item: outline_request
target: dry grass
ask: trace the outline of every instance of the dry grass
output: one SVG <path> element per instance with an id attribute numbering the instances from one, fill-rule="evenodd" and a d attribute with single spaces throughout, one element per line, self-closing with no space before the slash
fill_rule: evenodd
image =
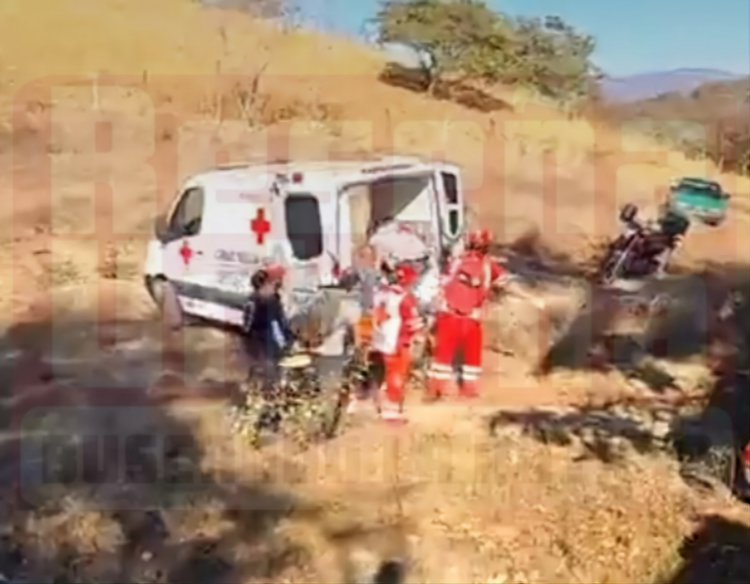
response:
<path id="1" fill-rule="evenodd" d="M 629 199 L 652 209 L 661 201 L 667 180 L 678 174 L 717 174 L 709 163 L 689 160 L 646 139 L 561 113 L 518 90 L 500 89 L 501 98 L 512 103 L 516 112 L 481 113 L 453 103 L 434 100 L 378 82 L 381 60 L 355 44 L 304 32 L 283 32 L 242 15 L 205 11 L 189 0 L 169 0 L 167 4 L 106 0 L 84 10 L 84 3 L 40 1 L 32 4 L 12 1 L 3 4 L 0 32 L 14 64 L 0 69 L 0 81 L 21 111 L 13 126 L 17 134 L 37 135 L 50 123 L 52 128 L 47 148 L 55 180 L 60 177 L 73 184 L 55 183 L 56 226 L 75 232 L 96 230 L 96 191 L 79 193 L 80 184 L 109 176 L 115 183 L 115 219 L 141 238 L 150 231 L 142 219 L 164 205 L 156 202 L 156 192 L 169 197 L 182 177 L 221 158 L 248 158 L 280 155 L 296 157 L 329 156 L 336 152 L 396 151 L 451 159 L 465 167 L 465 185 L 474 207 L 482 210 L 482 221 L 505 240 L 514 240 L 534 225 L 540 226 L 548 243 L 575 255 L 589 252 L 593 241 L 614 231 L 615 209 Z M 151 151 L 168 160 L 173 148 L 178 148 L 178 167 L 168 183 L 157 184 L 150 166 Z M 94 137 L 94 120 L 113 124 L 113 156 L 103 155 Z M 721 244 L 747 260 L 746 229 L 730 229 Z M 750 186 L 735 176 L 721 176 L 723 183 L 741 199 Z M 37 30 L 80 30 L 80 34 L 63 36 L 38 34 Z M 77 87 L 63 87 L 50 74 L 77 79 Z M 701 259 L 711 245 L 702 240 L 691 248 Z M 158 113 L 178 114 L 168 125 Z M 204 143 L 197 149 L 188 143 L 195 139 Z M 128 75 L 107 82 L 107 75 Z M 103 74 L 99 85 L 92 81 L 97 73 Z M 130 192 L 142 194 L 136 204 Z"/>
<path id="2" fill-rule="evenodd" d="M 79 554 L 114 553 L 125 541 L 119 525 L 105 513 L 90 509 L 86 502 L 67 495 L 62 500 L 28 516 L 24 526 L 27 538 L 33 538 L 32 550 L 41 557 L 54 558 L 63 541 L 66 545 L 71 545 Z"/>
<path id="3" fill-rule="evenodd" d="M 195 426 L 202 443 L 212 445 L 205 457 L 205 469 L 232 475 L 234 469 L 262 475 L 265 481 L 294 489 L 295 496 L 324 510 L 315 520 L 293 516 L 283 526 L 284 533 L 311 558 L 320 559 L 309 567 L 311 580 L 331 577 L 331 555 L 345 554 L 352 563 L 358 553 L 370 554 L 370 563 L 406 557 L 410 570 L 408 582 L 651 582 L 669 570 L 677 560 L 679 543 L 690 533 L 701 506 L 677 476 L 674 463 L 666 458 L 632 456 L 626 463 L 608 466 L 596 461 L 575 462 L 569 449 L 543 445 L 521 436 L 490 437 L 483 425 L 457 419 L 455 412 L 437 411 L 428 425 L 422 423 L 403 433 L 387 434 L 379 426 L 354 429 L 342 440 L 308 452 L 272 451 L 259 460 L 250 454 L 238 455 L 242 445 L 227 439 L 219 418 L 203 415 L 203 424 Z"/>
<path id="4" fill-rule="evenodd" d="M 528 581 L 546 582 L 649 581 L 673 552 L 675 543 L 686 530 L 684 492 L 670 486 L 669 472 L 656 463 L 650 468 L 605 470 L 595 464 L 579 466 L 572 464 L 565 451 L 546 448 L 523 441 L 493 442 L 485 438 L 442 433 L 428 434 L 397 443 L 386 438 L 378 451 L 395 448 L 401 468 L 372 483 L 413 488 L 398 500 L 386 491 L 385 500 L 372 512 L 398 518 L 412 539 L 415 582 L 486 582 L 503 574 L 511 582 Z M 359 483 L 370 473 L 355 474 L 340 467 L 326 469 L 326 482 Z M 363 504 L 354 513 L 355 517 L 368 516 Z"/>
<path id="5" fill-rule="evenodd" d="M 15 240 L 0 250 L 0 302 L 15 301 L 29 319 L 62 319 L 76 314 L 101 315 L 103 294 L 114 317 L 145 321 L 153 308 L 136 276 L 151 218 L 185 175 L 216 162 L 216 158 L 263 158 L 278 135 L 290 137 L 289 155 L 303 157 L 393 149 L 448 158 L 466 166 L 466 185 L 480 217 L 508 241 L 539 225 L 556 247 L 580 253 L 599 232 L 596 212 L 627 199 L 653 203 L 657 187 L 673 174 L 714 173 L 714 168 L 662 149 L 647 140 L 565 115 L 517 91 L 505 95 L 516 111 L 482 114 L 456 104 L 431 100 L 377 82 L 380 60 L 354 44 L 302 32 L 284 33 L 243 16 L 203 11 L 189 0 L 5 1 L 0 4 L 0 89 L 0 143 L 12 128 L 19 142 L 51 132 L 40 160 L 19 147 L 13 162 L 27 172 L 0 172 L 0 211 Z M 256 547 L 230 517 L 232 508 L 244 505 L 237 494 L 210 492 L 166 513 L 173 543 L 203 539 L 223 541 L 221 550 L 236 563 L 285 564 L 273 581 L 343 581 L 366 565 L 405 554 L 410 559 L 410 582 L 649 582 L 669 571 L 701 505 L 678 481 L 670 460 L 635 456 L 624 466 L 572 461 L 569 452 L 519 437 L 491 438 L 483 428 L 453 411 L 397 438 L 367 425 L 311 453 L 270 452 L 258 458 L 226 436 L 225 420 L 203 405 L 187 425 L 205 450 L 200 469 L 218 481 L 229 472 L 237 487 L 256 482 L 293 493 L 302 509 L 320 507 L 322 514 L 293 513 Z M 19 530 L 34 555 L 50 560 L 39 580 L 48 580 L 66 544 L 81 556 L 118 554 L 122 536 L 114 519 L 73 499 L 62 498 L 57 506 L 25 512 Z M 696 236 L 695 258 L 714 258 L 718 252 L 745 261 L 750 244 L 744 215 L 724 231 Z M 54 75 L 87 79 L 100 72 L 102 83 L 55 88 L 50 96 L 30 91 L 28 83 L 50 88 Z M 570 381 L 560 376 L 526 385 L 558 400 Z M 77 344 L 60 340 L 67 353 L 102 359 L 93 335 Z M 94 121 L 111 122 L 113 149 L 103 155 L 97 143 Z M 168 157 L 176 147 L 178 168 L 160 168 L 151 158 Z M 115 365 L 103 364 L 132 382 L 134 363 Z M 602 376 L 575 380 L 594 389 L 614 382 Z M 750 188 L 734 177 L 723 177 L 728 189 L 740 194 Z M 127 85 L 105 86 L 107 75 L 129 75 Z M 190 337 L 212 366 L 219 366 L 214 354 Z M 175 114 L 174 124 L 157 125 L 157 113 Z M 97 184 L 110 180 L 111 209 Z M 10 168 L 9 150 L 0 149 L 0 170 Z M 14 100 L 20 114 L 14 127 L 7 114 Z M 260 518 L 250 514 L 243 529 L 256 528 Z M 552 225 L 547 201 L 555 181 Z M 49 162 L 49 181 L 40 171 Z"/>
<path id="6" fill-rule="evenodd" d="M 16 85 L 50 76 L 87 75 L 98 73 L 137 75 L 188 75 L 193 76 L 252 71 L 252 66 L 271 60 L 270 73 L 292 75 L 310 71 L 322 54 L 326 54 L 330 74 L 357 74 L 372 70 L 373 60 L 353 47 L 344 53 L 334 50 L 346 45 L 340 42 L 334 44 L 322 36 L 301 32 L 287 34 L 240 15 L 205 11 L 196 3 L 180 0 L 166 0 L 158 5 L 142 0 L 131 2 L 112 0 L 83 5 L 72 1 L 56 2 L 43 0 L 31 6 L 21 1 L 10 0 L 2 6 L 2 33 L 6 37 L 9 54 L 13 54 L 13 68 L 5 73 Z M 71 30 L 80 31 L 76 36 L 64 33 Z M 60 35 L 51 35 L 43 31 L 59 31 Z M 222 68 L 217 72 L 217 61 L 221 62 Z"/>
<path id="7" fill-rule="evenodd" d="M 569 119 L 549 107 L 534 103 L 532 97 L 518 90 L 506 92 L 505 97 L 513 101 L 517 114 L 481 114 L 444 102 L 433 102 L 401 90 L 383 86 L 375 81 L 381 66 L 380 59 L 357 45 L 304 32 L 285 33 L 240 15 L 207 12 L 188 0 L 169 0 L 165 3 L 107 1 L 94 3 L 38 1 L 33 4 L 10 0 L 1 8 L 0 28 L 6 52 L 14 58 L 0 73 L 0 82 L 15 89 L 20 100 L 25 96 L 18 91 L 28 83 L 54 84 L 53 76 L 88 78 L 96 74 L 129 75 L 134 99 L 139 91 L 147 91 L 154 105 L 217 117 L 245 119 L 254 126 L 289 119 L 315 119 L 336 124 L 336 132 L 363 147 L 386 147 L 422 153 L 445 153 L 476 169 L 478 161 L 538 174 L 536 157 L 554 150 L 558 171 L 580 176 L 591 176 L 592 154 L 629 158 L 623 181 L 636 177 L 648 183 L 663 181 L 675 172 L 716 173 L 711 166 L 668 152 L 643 137 L 619 134 L 583 119 Z M 78 30 L 76 35 L 39 34 L 39 30 Z M 365 136 L 352 135 L 353 125 L 371 125 Z M 391 144 L 383 143 L 382 132 L 392 133 Z M 497 145 L 487 142 L 499 139 L 503 152 L 497 152 Z M 240 77 L 218 79 L 216 74 Z"/>
<path id="8" fill-rule="evenodd" d="M 493 438 L 483 419 L 459 407 L 412 408 L 413 424 L 395 433 L 366 422 L 349 429 L 343 438 L 303 452 L 280 447 L 256 454 L 227 428 L 223 401 L 212 406 L 204 402 L 151 408 L 148 415 L 122 416 L 120 425 L 95 419 L 92 411 L 61 412 L 51 423 L 55 430 L 85 432 L 83 420 L 93 433 L 117 431 L 145 435 L 158 432 L 186 432 L 198 442 L 199 452 L 170 458 L 164 472 L 190 467 L 189 476 L 201 476 L 203 489 L 184 491 L 182 481 L 139 486 L 157 497 L 155 506 L 169 532 L 158 546 L 147 537 L 122 545 L 122 520 L 60 490 L 40 495 L 44 504 L 17 512 L 13 540 L 22 544 L 40 582 L 65 572 L 77 581 L 111 581 L 114 569 L 149 554 L 146 564 L 183 563 L 194 549 L 201 550 L 202 566 L 226 562 L 238 570 L 232 582 L 346 582 L 388 560 L 406 561 L 409 582 L 527 582 L 654 582 L 680 563 L 678 550 L 704 511 L 733 511 L 730 501 L 698 498 L 679 480 L 674 462 L 666 457 L 631 454 L 622 462 L 606 465 L 596 460 L 577 461 L 573 450 L 545 445 L 511 430 Z M 223 336 L 198 330 L 185 341 L 197 353 L 206 353 L 222 342 Z M 80 310 L 85 305 L 78 287 L 57 298 L 58 304 Z M 290 499 L 289 507 L 277 508 L 267 493 Z M 117 360 L 104 362 L 101 350 L 91 357 L 116 370 Z M 68 350 L 79 356 L 88 349 L 68 346 Z M 134 558 L 124 553 L 129 544 L 138 550 Z M 158 352 L 144 360 L 162 358 Z"/>
<path id="9" fill-rule="evenodd" d="M 187 497 L 164 490 L 162 501 L 172 501 L 158 510 L 169 531 L 163 546 L 189 549 L 194 545 L 207 545 L 206 560 L 229 561 L 240 569 L 233 581 L 253 583 L 264 573 L 278 582 L 351 582 L 390 560 L 404 562 L 408 571 L 406 582 L 415 583 L 654 582 L 679 563 L 679 545 L 691 533 L 702 510 L 706 510 L 678 479 L 670 460 L 634 456 L 625 464 L 608 467 L 594 461 L 575 463 L 566 449 L 545 446 L 521 437 L 490 438 L 483 430 L 463 428 L 457 432 L 429 430 L 390 436 L 375 428 L 360 428 L 345 440 L 305 454 L 277 453 L 243 460 L 239 475 L 217 474 L 218 493 L 212 487 Z M 111 566 L 121 558 L 123 539 L 120 525 L 112 515 L 68 498 L 27 513 L 16 534 L 29 558 L 35 559 L 38 578 L 61 573 L 61 558 L 76 558 L 77 577 L 89 580 L 105 558 Z M 292 493 L 297 502 L 260 541 L 253 536 L 275 513 L 243 493 L 243 482 L 262 481 L 263 489 Z M 82 559 L 98 554 L 100 563 L 88 566 Z M 155 562 L 163 561 L 156 547 L 138 548 L 156 553 Z M 216 462 L 208 456 L 203 464 L 205 472 Z M 217 448 L 220 432 L 211 436 Z M 727 510 L 727 502 L 713 502 Z"/>

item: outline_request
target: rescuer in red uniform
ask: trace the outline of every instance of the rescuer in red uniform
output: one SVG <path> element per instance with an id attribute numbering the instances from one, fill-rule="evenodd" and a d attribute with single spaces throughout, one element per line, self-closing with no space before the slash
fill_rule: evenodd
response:
<path id="1" fill-rule="evenodd" d="M 377 289 L 374 296 L 372 350 L 382 358 L 385 371 L 385 398 L 382 403 L 381 416 L 383 420 L 390 422 L 405 422 L 403 404 L 412 361 L 412 344 L 416 335 L 421 329 L 423 325 L 418 306 L 418 302 L 412 291 L 413 287 L 418 279 L 418 273 L 414 267 L 407 263 L 398 263 L 391 272 L 391 281 Z"/>
<path id="2" fill-rule="evenodd" d="M 446 395 L 453 387 L 456 356 L 462 357 L 460 373 L 461 382 L 459 392 L 460 397 L 473 398 L 478 396 L 478 383 L 482 370 L 483 333 L 481 320 L 483 307 L 493 287 L 502 286 L 507 291 L 529 300 L 539 309 L 544 309 L 544 302 L 528 294 L 510 282 L 510 275 L 506 269 L 487 255 L 493 239 L 488 230 L 478 230 L 469 234 L 466 251 L 451 261 L 443 278 L 436 321 L 435 344 L 432 361 L 428 376 L 427 401 L 433 401 Z"/>

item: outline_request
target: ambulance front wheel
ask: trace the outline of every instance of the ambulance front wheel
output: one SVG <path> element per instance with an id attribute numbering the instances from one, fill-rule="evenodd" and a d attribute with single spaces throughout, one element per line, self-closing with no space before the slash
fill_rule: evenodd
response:
<path id="1" fill-rule="evenodd" d="M 161 314 L 162 322 L 172 330 L 177 330 L 183 327 L 185 323 L 185 318 L 174 285 L 165 278 L 161 277 L 157 277 L 149 280 L 147 285 L 150 293 L 157 305 Z"/>

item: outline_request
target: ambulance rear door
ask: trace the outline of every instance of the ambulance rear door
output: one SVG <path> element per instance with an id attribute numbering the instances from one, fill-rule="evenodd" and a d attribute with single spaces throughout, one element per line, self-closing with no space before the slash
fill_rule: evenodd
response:
<path id="1" fill-rule="evenodd" d="M 420 236 L 430 249 L 434 248 L 441 238 L 442 224 L 438 200 L 440 195 L 436 181 L 435 173 L 427 167 L 380 171 L 371 178 L 357 180 L 342 184 L 339 189 L 337 217 L 338 249 L 344 263 L 344 267 L 348 267 L 351 263 L 356 247 L 371 240 L 370 230 L 384 221 L 394 220 L 412 230 Z"/>
<path id="2" fill-rule="evenodd" d="M 289 298 L 289 309 L 292 314 L 303 309 L 316 298 L 321 287 L 335 285 L 338 277 L 338 262 L 335 251 L 335 207 L 331 204 L 335 199 L 324 185 L 288 185 L 283 195 L 283 205 L 280 210 L 283 217 L 283 244 L 282 249 L 285 256 L 288 272 L 285 285 Z"/>
<path id="3" fill-rule="evenodd" d="M 435 168 L 435 178 L 438 206 L 441 223 L 441 242 L 444 248 L 452 249 L 460 245 L 465 227 L 465 215 L 463 189 L 460 173 L 458 167 L 448 164 L 437 164 Z"/>

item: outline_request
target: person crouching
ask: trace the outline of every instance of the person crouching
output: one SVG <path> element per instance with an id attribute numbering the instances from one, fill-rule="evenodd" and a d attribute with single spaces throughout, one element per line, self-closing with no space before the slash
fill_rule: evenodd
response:
<path id="1" fill-rule="evenodd" d="M 413 293 L 413 288 L 418 278 L 417 271 L 407 263 L 399 263 L 391 272 L 390 281 L 377 289 L 374 296 L 372 350 L 381 357 L 385 368 L 385 398 L 382 403 L 381 418 L 388 422 L 406 422 L 403 407 L 412 358 L 412 344 L 416 334 L 422 329 L 423 325 L 419 312 L 417 299 Z"/>

